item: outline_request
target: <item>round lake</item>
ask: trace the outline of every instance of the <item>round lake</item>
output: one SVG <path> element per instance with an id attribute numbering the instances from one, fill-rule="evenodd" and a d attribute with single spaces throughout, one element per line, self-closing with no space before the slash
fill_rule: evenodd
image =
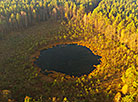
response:
<path id="1" fill-rule="evenodd" d="M 54 71 L 63 73 L 68 75 L 81 76 L 81 75 L 90 73 L 94 68 L 93 65 L 96 65 L 100 63 L 99 57 L 100 58 L 102 57 L 93 54 L 90 49 L 87 48 L 79 45 L 74 44 L 70 44 L 68 45 L 59 45 L 55 46 L 55 47 L 40 51 L 40 55 L 38 59 L 35 62 L 36 65 L 42 69 L 42 71 L 47 70 L 52 70 Z"/>

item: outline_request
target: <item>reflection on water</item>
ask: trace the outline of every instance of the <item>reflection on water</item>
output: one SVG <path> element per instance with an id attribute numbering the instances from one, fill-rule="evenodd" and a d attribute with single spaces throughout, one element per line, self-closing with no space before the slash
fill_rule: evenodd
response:
<path id="1" fill-rule="evenodd" d="M 63 73 L 70 75 L 79 76 L 81 75 L 90 73 L 94 68 L 93 65 L 96 65 L 100 63 L 100 61 L 98 59 L 101 57 L 96 55 L 94 55 L 88 48 L 78 45 L 74 44 L 70 44 L 68 45 L 57 45 L 56 47 L 50 48 L 46 50 L 42 50 L 39 57 L 35 62 L 39 68 L 40 67 L 43 70 L 52 70 Z"/>

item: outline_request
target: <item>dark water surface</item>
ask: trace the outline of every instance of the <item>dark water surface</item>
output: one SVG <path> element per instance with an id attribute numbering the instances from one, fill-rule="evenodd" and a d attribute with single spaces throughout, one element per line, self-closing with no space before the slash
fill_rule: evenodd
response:
<path id="1" fill-rule="evenodd" d="M 74 44 L 70 44 L 68 45 L 59 45 L 55 46 L 55 47 L 40 51 L 40 55 L 38 59 L 35 62 L 36 65 L 42 69 L 42 71 L 47 70 L 51 70 L 67 74 L 68 75 L 81 76 L 81 75 L 90 73 L 94 68 L 93 65 L 96 65 L 100 63 L 99 58 L 101 58 L 100 56 L 94 55 L 88 48 L 78 45 Z"/>

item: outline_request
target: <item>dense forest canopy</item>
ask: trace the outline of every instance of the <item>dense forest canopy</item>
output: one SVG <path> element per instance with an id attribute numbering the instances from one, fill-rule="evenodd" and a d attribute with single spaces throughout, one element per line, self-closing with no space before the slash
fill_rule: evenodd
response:
<path id="1" fill-rule="evenodd" d="M 96 25 L 95 25 L 100 32 L 105 33 L 105 34 L 108 38 L 113 39 L 117 41 L 119 41 L 126 44 L 132 49 L 137 50 L 138 44 L 137 33 L 138 35 L 138 0 L 102 0 L 97 8 L 94 10 L 93 15 L 96 19 L 97 17 Z"/>
<path id="2" fill-rule="evenodd" d="M 26 27 L 35 23 L 36 22 L 48 20 L 53 17 L 54 17 L 55 20 L 60 19 L 67 19 L 75 18 L 78 16 L 82 16 L 85 12 L 92 11 L 97 5 L 100 0 L 96 1 L 97 0 L 6 0 L 0 2 L 0 9 L 1 7 L 0 14 L 0 27 L 1 27 L 0 31 L 3 32 L 21 28 Z"/>
<path id="3" fill-rule="evenodd" d="M 138 0 L 0 0 L 0 47 L 1 45 L 0 54 L 0 67 L 6 68 L 4 69 L 0 68 L 0 71 L 6 71 L 4 72 L 0 72 L 0 77 L 4 77 L 0 88 L 4 89 L 10 87 L 13 92 L 14 97 L 21 100 L 26 95 L 31 96 L 24 99 L 27 100 L 32 100 L 28 102 L 37 102 L 29 98 L 33 96 L 42 102 L 42 99 L 38 99 L 38 97 L 43 96 L 45 101 L 61 101 L 66 102 L 71 101 L 77 102 L 81 100 L 86 101 L 92 101 L 97 102 L 102 100 L 103 101 L 110 102 L 114 100 L 116 102 L 138 102 Z M 69 42 L 88 47 L 92 52 L 98 55 L 102 56 L 100 64 L 96 66 L 96 69 L 87 76 L 85 75 L 81 77 L 77 78 L 72 78 L 68 76 L 64 75 L 61 77 L 57 75 L 53 82 L 47 82 L 41 79 L 40 73 L 36 67 L 32 63 L 29 58 L 36 50 L 44 46 L 49 46 L 56 42 L 63 44 L 65 44 Z M 12 73 L 19 71 L 15 76 L 19 74 L 22 75 L 20 79 L 12 79 L 13 76 L 9 78 L 8 73 Z M 16 96 L 15 94 L 24 88 L 25 86 L 25 92 L 21 94 Z M 37 87 L 38 83 L 45 85 L 41 89 Z M 15 84 L 15 82 L 19 83 L 24 81 L 24 86 Z M 57 94 L 52 90 L 56 90 L 57 92 L 63 94 Z M 5 82 L 4 79 L 9 80 L 11 78 L 12 80 Z M 37 88 L 33 87 L 28 86 L 36 85 Z M 5 57 L 4 52 L 8 55 Z M 39 95 L 34 94 L 35 92 Z M 11 70 L 12 67 L 13 72 Z M 42 96 L 41 91 L 43 94 Z"/>

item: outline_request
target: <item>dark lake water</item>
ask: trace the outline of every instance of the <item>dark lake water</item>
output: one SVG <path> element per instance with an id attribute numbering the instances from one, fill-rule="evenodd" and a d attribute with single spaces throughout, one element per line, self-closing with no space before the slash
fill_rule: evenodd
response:
<path id="1" fill-rule="evenodd" d="M 100 63 L 99 57 L 100 58 L 102 57 L 95 55 L 87 48 L 79 45 L 74 44 L 70 44 L 68 45 L 59 45 L 55 46 L 55 47 L 40 51 L 40 55 L 38 59 L 35 62 L 36 65 L 42 69 L 42 71 L 47 70 L 51 70 L 63 73 L 68 75 L 81 76 L 81 75 L 90 73 L 94 68 L 93 65 L 96 65 Z"/>

